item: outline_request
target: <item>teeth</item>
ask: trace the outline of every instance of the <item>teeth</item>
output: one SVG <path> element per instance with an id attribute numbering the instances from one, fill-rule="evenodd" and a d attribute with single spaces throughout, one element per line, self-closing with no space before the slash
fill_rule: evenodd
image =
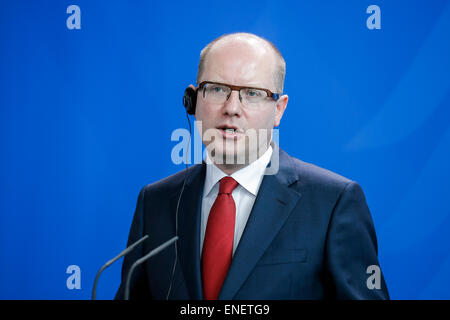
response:
<path id="1" fill-rule="evenodd" d="M 235 129 L 231 128 L 226 128 L 225 131 L 230 133 L 234 133 L 235 131 Z"/>

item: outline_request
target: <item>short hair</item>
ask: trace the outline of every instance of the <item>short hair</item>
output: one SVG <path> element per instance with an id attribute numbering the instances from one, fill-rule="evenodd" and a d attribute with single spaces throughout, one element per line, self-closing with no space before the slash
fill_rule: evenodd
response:
<path id="1" fill-rule="evenodd" d="M 219 41 L 225 38 L 232 37 L 244 36 L 256 38 L 261 41 L 268 45 L 268 47 L 272 49 L 275 54 L 276 58 L 276 64 L 274 72 L 274 82 L 276 89 L 279 93 L 283 93 L 284 82 L 286 70 L 286 64 L 284 59 L 281 53 L 277 47 L 270 41 L 264 38 L 251 33 L 240 32 L 236 33 L 225 34 L 220 36 L 212 41 L 206 46 L 201 50 L 197 76 L 197 85 L 203 72 L 206 58 L 213 46 Z"/>

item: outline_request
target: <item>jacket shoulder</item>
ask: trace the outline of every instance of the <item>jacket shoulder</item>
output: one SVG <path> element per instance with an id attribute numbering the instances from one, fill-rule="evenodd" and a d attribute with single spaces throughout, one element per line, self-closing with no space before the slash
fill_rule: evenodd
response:
<path id="1" fill-rule="evenodd" d="M 297 159 L 296 159 L 301 166 L 301 177 L 305 180 L 310 181 L 314 181 L 326 183 L 344 184 L 345 185 L 352 181 L 351 180 L 337 173 L 314 164 L 310 163 Z"/>
<path id="2" fill-rule="evenodd" d="M 188 168 L 186 172 L 186 168 L 167 177 L 157 181 L 149 184 L 143 187 L 142 192 L 145 192 L 146 194 L 150 193 L 155 195 L 162 194 L 166 196 L 175 193 L 179 191 L 184 182 L 189 180 L 190 176 L 195 172 L 201 169 L 202 164 L 197 164 Z"/>
<path id="3" fill-rule="evenodd" d="M 299 159 L 288 155 L 289 159 L 291 163 L 291 170 L 295 171 L 298 178 L 297 183 L 299 186 L 322 190 L 323 191 L 332 189 L 336 190 L 340 190 L 344 189 L 347 185 L 353 181 L 337 173 L 319 166 Z"/>

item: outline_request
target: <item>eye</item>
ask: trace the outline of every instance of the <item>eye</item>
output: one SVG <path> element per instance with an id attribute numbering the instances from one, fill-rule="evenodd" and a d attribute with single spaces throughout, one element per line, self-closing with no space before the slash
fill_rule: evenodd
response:
<path id="1" fill-rule="evenodd" d="M 223 93 L 227 91 L 226 88 L 226 87 L 219 85 L 211 84 L 213 85 L 208 86 L 207 89 L 209 92 L 214 93 Z"/>
<path id="2" fill-rule="evenodd" d="M 254 98 L 261 97 L 262 95 L 262 94 L 261 90 L 248 88 L 249 89 L 245 89 L 245 95 L 248 97 Z"/>

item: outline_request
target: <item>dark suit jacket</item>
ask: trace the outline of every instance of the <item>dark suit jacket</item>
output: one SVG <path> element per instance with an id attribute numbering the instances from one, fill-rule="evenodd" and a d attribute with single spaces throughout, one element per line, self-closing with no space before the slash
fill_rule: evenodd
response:
<path id="1" fill-rule="evenodd" d="M 368 289 L 367 280 L 371 275 L 366 272 L 368 265 L 378 265 L 376 236 L 373 223 L 362 189 L 357 183 L 324 169 L 291 157 L 280 149 L 279 172 L 275 175 L 264 175 L 256 200 L 220 293 L 220 299 L 389 299 L 388 293 L 384 279 L 381 273 L 381 289 Z M 202 163 L 191 167 L 180 203 L 178 217 L 178 236 L 177 249 L 173 246 L 153 257 L 135 270 L 131 281 L 130 298 L 142 298 L 165 299 L 169 289 L 176 251 L 178 256 L 169 299 L 202 299 L 200 240 L 200 222 L 201 202 L 206 169 L 206 165 Z M 149 238 L 137 249 L 125 257 L 122 268 L 122 283 L 116 295 L 117 300 L 123 298 L 126 274 L 133 262 L 175 235 L 175 215 L 177 203 L 185 175 L 183 171 L 145 187 L 139 193 L 137 205 L 129 236 L 128 245 L 148 233 Z"/>

